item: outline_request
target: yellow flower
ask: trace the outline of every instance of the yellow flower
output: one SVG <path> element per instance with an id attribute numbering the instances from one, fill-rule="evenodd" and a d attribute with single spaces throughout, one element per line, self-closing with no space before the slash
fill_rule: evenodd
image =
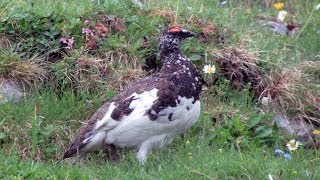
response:
<path id="1" fill-rule="evenodd" d="M 211 74 L 215 73 L 215 69 L 216 70 L 214 65 L 212 65 L 208 64 L 210 65 L 205 65 L 203 69 L 204 73 Z"/>
<path id="2" fill-rule="evenodd" d="M 280 3 L 275 3 L 274 6 L 274 8 L 278 10 L 282 10 L 284 7 L 284 3 L 282 3 L 278 2 Z"/>
<path id="3" fill-rule="evenodd" d="M 186 145 L 189 145 L 190 143 L 190 141 L 188 139 L 186 142 Z"/>
<path id="4" fill-rule="evenodd" d="M 316 130 L 314 130 L 313 133 L 315 135 L 320 135 L 320 129 Z"/>
<path id="5" fill-rule="evenodd" d="M 300 142 L 293 139 L 294 140 L 290 140 L 286 145 L 289 151 L 294 151 L 298 149 L 299 145 L 302 145 Z"/>

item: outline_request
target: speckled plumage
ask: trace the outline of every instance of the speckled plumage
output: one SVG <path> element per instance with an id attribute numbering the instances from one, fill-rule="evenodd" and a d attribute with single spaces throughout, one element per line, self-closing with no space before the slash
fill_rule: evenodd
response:
<path id="1" fill-rule="evenodd" d="M 172 141 L 172 138 L 177 134 L 183 133 L 187 130 L 195 123 L 199 116 L 200 112 L 200 103 L 199 99 L 201 88 L 200 76 L 195 65 L 184 55 L 179 50 L 181 43 L 185 38 L 193 36 L 191 32 L 179 27 L 172 27 L 164 30 L 159 39 L 159 48 L 160 59 L 164 62 L 161 70 L 157 73 L 153 75 L 135 82 L 105 104 L 88 120 L 86 125 L 81 128 L 79 133 L 64 154 L 64 158 L 81 155 L 91 151 L 96 151 L 101 149 L 105 146 L 112 145 L 119 147 L 134 148 L 137 150 L 137 158 L 142 164 L 146 160 L 148 153 L 153 149 L 160 148 Z"/>

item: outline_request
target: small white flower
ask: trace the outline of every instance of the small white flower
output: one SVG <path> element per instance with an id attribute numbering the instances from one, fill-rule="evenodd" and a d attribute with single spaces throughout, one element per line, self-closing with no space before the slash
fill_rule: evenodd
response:
<path id="1" fill-rule="evenodd" d="M 212 65 L 208 64 L 210 65 L 205 65 L 203 69 L 204 73 L 211 74 L 215 73 L 216 68 L 214 67 L 216 66 Z"/>
<path id="2" fill-rule="evenodd" d="M 286 12 L 288 11 L 281 10 L 283 11 L 279 11 L 278 16 L 278 20 L 283 21 L 284 21 L 285 18 L 288 13 Z"/>
<path id="3" fill-rule="evenodd" d="M 320 3 L 318 4 L 317 5 L 315 9 L 317 10 L 320 10 Z"/>
<path id="4" fill-rule="evenodd" d="M 286 145 L 289 151 L 293 151 L 297 150 L 300 145 L 302 145 L 300 142 L 293 139 L 294 140 L 290 140 Z"/>

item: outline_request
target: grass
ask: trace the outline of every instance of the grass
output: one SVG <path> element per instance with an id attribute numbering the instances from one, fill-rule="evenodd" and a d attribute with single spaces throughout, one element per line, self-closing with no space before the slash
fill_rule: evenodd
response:
<path id="1" fill-rule="evenodd" d="M 165 24 L 180 24 L 198 33 L 202 30 L 194 23 L 200 21 L 213 23 L 226 40 L 224 44 L 215 41 L 201 42 L 194 38 L 185 43 L 183 50 L 187 55 L 198 54 L 202 55 L 201 61 L 194 62 L 200 67 L 206 63 L 204 57 L 210 62 L 216 64 L 216 52 L 223 52 L 223 49 L 240 48 L 256 54 L 259 62 L 258 70 L 267 73 L 277 68 L 284 69 L 293 69 L 307 61 L 314 61 L 314 66 L 305 70 L 310 72 L 314 82 L 318 82 L 319 69 L 316 68 L 320 59 L 319 53 L 320 45 L 319 31 L 320 23 L 320 11 L 311 11 L 318 1 L 312 0 L 302 2 L 295 0 L 285 2 L 288 9 L 292 7 L 301 31 L 298 37 L 282 36 L 275 34 L 267 27 L 261 27 L 256 21 L 256 15 L 277 16 L 277 10 L 263 6 L 264 1 L 247 3 L 233 0 L 225 7 L 219 7 L 218 1 L 198 0 L 174 1 L 175 0 L 159 1 L 149 0 L 143 12 L 126 0 L 114 2 L 108 0 L 102 5 L 93 5 L 90 1 L 62 0 L 51 1 L 35 0 L 24 1 L 20 0 L 2 0 L 0 4 L 0 17 L 7 18 L 20 15 L 29 10 L 40 16 L 55 13 L 62 15 L 58 17 L 68 21 L 59 24 L 63 29 L 55 28 L 63 36 L 74 34 L 76 42 L 76 50 L 72 51 L 51 69 L 55 74 L 58 87 L 47 87 L 43 89 L 30 89 L 22 101 L 17 104 L 8 103 L 0 105 L 0 179 L 78 179 L 174 179 L 179 178 L 186 179 L 266 179 L 270 173 L 274 179 L 320 179 L 319 154 L 317 150 L 306 150 L 302 148 L 292 154 L 292 161 L 274 155 L 274 148 L 285 149 L 285 142 L 293 137 L 284 136 L 274 131 L 268 144 L 254 136 L 255 129 L 246 129 L 245 120 L 257 115 L 266 119 L 260 124 L 270 129 L 270 120 L 261 115 L 261 105 L 247 88 L 240 90 L 230 90 L 228 82 L 220 79 L 201 94 L 203 104 L 201 119 L 188 133 L 177 137 L 173 143 L 158 152 L 153 152 L 144 166 L 139 165 L 131 151 L 123 153 L 122 161 L 115 165 L 105 161 L 103 154 L 91 155 L 75 165 L 59 161 L 68 142 L 75 134 L 80 125 L 104 102 L 114 96 L 115 92 L 131 81 L 144 75 L 139 69 L 144 62 L 146 50 L 140 50 L 142 36 L 150 39 L 149 47 L 153 52 L 156 47 L 156 36 Z M 125 32 L 116 32 L 102 41 L 98 53 L 82 50 L 83 43 L 81 39 L 81 18 L 96 17 L 99 10 L 109 15 L 115 15 L 124 20 L 126 27 Z M 8 65 L 12 66 L 22 58 L 16 54 L 10 55 L 14 48 L 14 42 L 0 41 L 0 47 L 10 46 L 10 53 L 0 50 L 0 65 Z M 85 84 L 86 77 L 91 82 L 77 92 L 60 83 L 79 78 L 77 85 Z M 84 62 L 83 74 L 78 77 L 74 74 L 75 62 L 80 59 Z M 104 65 L 111 69 L 105 77 L 95 77 Z M 13 72 L 1 66 L 2 76 L 11 76 Z M 37 72 L 28 72 L 30 79 L 36 79 Z M 103 88 L 97 88 L 99 91 L 88 91 L 99 85 L 100 80 Z M 91 70 L 85 66 L 94 63 Z M 19 37 L 22 43 L 26 37 Z M 53 10 L 47 11 L 48 6 Z M 41 60 L 42 56 L 35 58 Z M 45 79 L 41 74 L 41 80 Z M 0 35 L 5 34 L 2 30 Z"/>
<path id="2" fill-rule="evenodd" d="M 138 164 L 132 151 L 122 153 L 122 161 L 116 165 L 105 161 L 103 153 L 90 155 L 79 163 L 75 165 L 59 161 L 63 153 L 63 149 L 75 132 L 80 122 L 90 115 L 104 100 L 112 97 L 114 93 L 103 93 L 96 95 L 83 94 L 79 97 L 72 93 L 67 91 L 62 95 L 58 95 L 49 90 L 40 94 L 29 94 L 21 104 L 8 104 L 0 105 L 0 111 L 1 127 L 6 131 L 0 142 L 1 149 L 0 158 L 0 178 L 7 179 L 25 178 L 72 179 L 99 179 L 103 178 L 122 179 L 175 179 L 176 177 L 188 179 L 232 179 L 236 178 L 247 179 L 264 179 L 271 173 L 273 177 L 280 176 L 285 179 L 316 179 L 320 177 L 319 157 L 319 152 L 315 150 L 308 150 L 300 149 L 292 154 L 292 160 L 288 161 L 283 158 L 274 155 L 274 148 L 266 146 L 258 146 L 252 142 L 246 147 L 238 149 L 229 146 L 214 135 L 219 134 L 219 125 L 213 126 L 208 113 L 203 112 L 201 119 L 187 134 L 176 137 L 174 142 L 162 150 L 151 154 L 146 164 L 142 166 Z M 247 93 L 233 93 L 234 95 L 229 96 L 230 100 L 223 100 L 225 105 L 227 101 L 233 101 L 233 105 L 224 107 L 226 111 L 239 108 L 248 111 L 253 107 Z M 284 148 L 283 144 L 279 144 L 279 148 Z M 38 110 L 35 117 L 35 106 Z"/>
<path id="3" fill-rule="evenodd" d="M 267 149 L 263 151 L 249 152 L 240 153 L 232 150 L 225 150 L 221 151 L 216 147 L 210 147 L 201 143 L 202 141 L 196 138 L 192 138 L 189 145 L 187 147 L 183 145 L 171 146 L 164 151 L 153 153 L 150 157 L 148 161 L 144 166 L 140 166 L 131 154 L 127 155 L 121 163 L 114 165 L 104 161 L 99 158 L 93 158 L 84 162 L 83 164 L 71 165 L 47 162 L 37 163 L 30 161 L 22 161 L 17 157 L 13 155 L 9 157 L 1 155 L 0 177 L 6 179 L 26 178 L 35 179 L 43 178 L 50 179 L 112 179 L 176 179 L 177 177 L 187 179 L 266 179 L 270 173 L 274 178 L 278 177 L 285 179 L 318 179 L 320 175 L 318 163 L 319 159 L 316 159 L 315 152 L 297 152 L 294 156 L 294 160 L 288 161 L 274 156 L 272 151 Z M 189 154 L 192 153 L 192 159 Z"/>
<path id="4" fill-rule="evenodd" d="M 228 147 L 217 139 L 210 143 L 210 137 L 215 131 L 219 131 L 208 119 L 208 114 L 204 113 L 199 121 L 188 134 L 177 137 L 174 142 L 162 150 L 152 153 L 144 167 L 138 164 L 132 151 L 122 153 L 122 161 L 117 165 L 104 161 L 104 154 L 90 155 L 79 163 L 75 165 L 59 161 L 63 152 L 63 147 L 67 142 L 67 137 L 73 135 L 80 122 L 97 108 L 102 100 L 110 98 L 114 93 L 92 96 L 83 94 L 80 99 L 76 97 L 69 91 L 60 97 L 51 91 L 41 93 L 41 98 L 37 95 L 28 95 L 24 102 L 17 105 L 9 104 L 1 105 L 0 115 L 2 128 L 13 128 L 6 131 L 7 138 L 2 139 L 0 158 L 0 178 L 7 179 L 16 179 L 25 178 L 36 179 L 40 178 L 57 179 L 110 179 L 173 179 L 177 177 L 187 179 L 232 179 L 236 178 L 247 179 L 264 179 L 271 173 L 273 177 L 280 176 L 284 179 L 316 179 L 320 177 L 319 156 L 318 150 L 308 150 L 300 149 L 292 154 L 292 160 L 288 161 L 283 158 L 274 155 L 274 149 L 269 147 L 255 148 L 253 144 L 252 148 L 243 150 Z M 37 119 L 34 118 L 34 107 L 39 102 Z M 23 134 L 25 128 L 28 128 L 29 135 Z M 242 103 L 234 106 L 245 109 Z M 35 153 L 28 153 L 34 147 L 36 148 Z M 8 144 L 7 140 L 14 140 Z M 24 155 L 19 148 L 23 148 Z M 92 104 L 88 103 L 92 100 Z"/>

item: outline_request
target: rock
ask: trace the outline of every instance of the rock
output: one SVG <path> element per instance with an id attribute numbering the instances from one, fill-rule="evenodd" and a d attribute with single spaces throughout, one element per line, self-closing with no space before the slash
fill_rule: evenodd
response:
<path id="1" fill-rule="evenodd" d="M 268 21 L 268 25 L 272 27 L 273 31 L 281 35 L 286 35 L 288 31 L 287 26 L 281 22 Z"/>
<path id="2" fill-rule="evenodd" d="M 307 143 L 312 142 L 313 138 L 313 133 L 314 128 L 311 124 L 307 124 L 306 122 L 298 120 L 288 118 L 288 117 L 284 115 L 277 114 L 273 117 L 273 121 L 282 132 L 282 133 L 290 135 L 296 135 L 298 140 L 302 142 Z"/>
<path id="3" fill-rule="evenodd" d="M 16 103 L 20 101 L 24 95 L 22 86 L 19 82 L 12 80 L 4 79 L 0 79 L 0 104 L 2 104 L 10 101 Z"/>
<path id="4" fill-rule="evenodd" d="M 298 24 L 293 21 L 287 22 L 279 21 L 281 20 L 272 17 L 264 16 L 257 16 L 258 23 L 262 26 L 270 26 L 275 33 L 282 35 L 287 35 L 293 37 L 297 35 L 298 35 L 299 29 Z"/>

